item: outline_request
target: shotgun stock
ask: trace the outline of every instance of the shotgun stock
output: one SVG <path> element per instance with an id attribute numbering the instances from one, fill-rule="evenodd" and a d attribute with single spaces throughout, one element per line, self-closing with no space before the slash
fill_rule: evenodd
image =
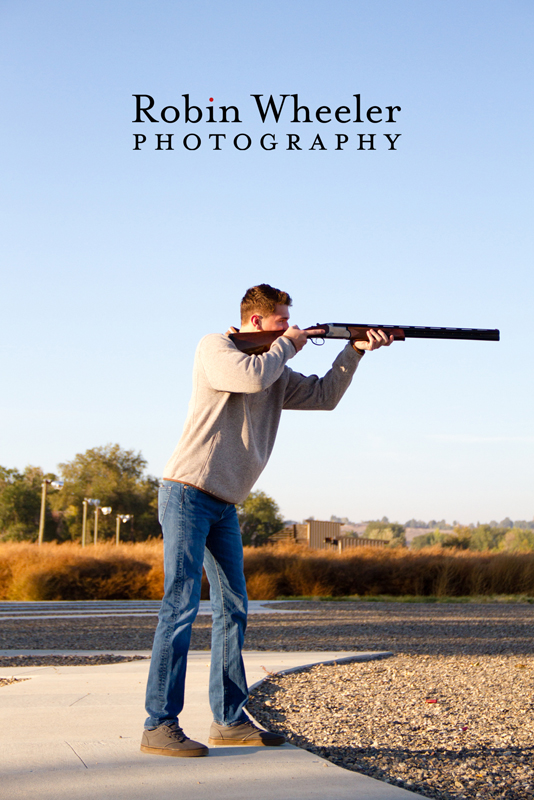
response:
<path id="1" fill-rule="evenodd" d="M 319 324 L 304 330 L 311 330 L 317 328 L 323 329 L 325 333 L 313 337 L 313 339 L 341 339 L 357 341 L 366 341 L 368 330 L 383 330 L 388 336 L 393 335 L 395 341 L 403 341 L 408 338 L 441 339 L 453 339 L 487 341 L 500 341 L 500 332 L 496 329 L 481 329 L 413 326 L 375 325 L 366 324 L 336 323 Z M 257 331 L 229 334 L 230 338 L 240 351 L 248 355 L 257 355 L 267 352 L 275 340 L 284 333 L 281 331 Z"/>

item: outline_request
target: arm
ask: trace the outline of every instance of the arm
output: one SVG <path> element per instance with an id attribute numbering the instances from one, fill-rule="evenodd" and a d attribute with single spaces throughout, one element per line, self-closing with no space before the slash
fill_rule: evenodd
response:
<path id="1" fill-rule="evenodd" d="M 336 358 L 330 370 L 321 378 L 315 375 L 306 376 L 288 369 L 289 376 L 284 397 L 283 408 L 293 410 L 330 410 L 334 409 L 349 386 L 355 371 L 361 359 L 362 355 L 358 353 L 348 344 Z"/>
<path id="2" fill-rule="evenodd" d="M 209 383 L 214 390 L 224 392 L 247 393 L 260 392 L 269 387 L 282 375 L 286 362 L 296 354 L 296 349 L 288 337 L 280 337 L 267 352 L 260 355 L 246 355 L 238 350 L 228 336 L 212 334 L 203 338 L 198 349 L 198 357 Z"/>

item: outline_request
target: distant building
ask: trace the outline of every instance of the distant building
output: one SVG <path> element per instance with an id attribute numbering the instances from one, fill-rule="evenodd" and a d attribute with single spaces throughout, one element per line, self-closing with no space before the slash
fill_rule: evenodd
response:
<path id="1" fill-rule="evenodd" d="M 306 545 L 312 549 L 321 550 L 334 550 L 340 552 L 357 547 L 384 547 L 388 545 L 387 540 L 371 539 L 346 535 L 341 531 L 342 523 L 338 522 L 313 520 L 309 519 L 303 524 L 295 523 L 270 536 L 268 542 L 291 541 L 300 544 Z"/>

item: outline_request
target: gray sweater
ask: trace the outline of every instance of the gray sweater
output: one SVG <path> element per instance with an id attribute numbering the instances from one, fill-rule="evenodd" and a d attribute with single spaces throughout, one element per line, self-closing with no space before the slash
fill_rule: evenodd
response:
<path id="1" fill-rule="evenodd" d="M 285 363 L 297 353 L 289 337 L 279 337 L 267 353 L 249 357 L 238 350 L 227 335 L 212 333 L 201 340 L 197 349 L 193 372 L 193 391 L 182 436 L 164 471 L 164 478 L 191 484 L 228 503 L 241 503 L 245 499 L 267 463 L 272 450 L 283 409 L 330 410 L 336 406 L 348 387 L 361 357 L 347 344 L 324 377 L 305 376 L 290 369 Z"/>

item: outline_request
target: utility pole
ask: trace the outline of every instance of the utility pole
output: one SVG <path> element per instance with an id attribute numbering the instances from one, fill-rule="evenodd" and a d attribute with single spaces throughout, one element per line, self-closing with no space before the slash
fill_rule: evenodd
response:
<path id="1" fill-rule="evenodd" d="M 89 501 L 88 498 L 84 498 L 82 505 L 83 510 L 82 517 L 82 540 L 81 542 L 83 548 L 86 544 L 86 538 L 87 516 L 87 510 Z"/>
<path id="2" fill-rule="evenodd" d="M 126 522 L 133 519 L 134 515 L 130 514 L 117 514 L 116 521 L 116 545 L 120 544 L 120 528 L 121 522 Z"/>
<path id="3" fill-rule="evenodd" d="M 42 487 L 41 500 L 40 517 L 38 537 L 38 546 L 42 545 L 44 537 L 45 520 L 46 510 L 47 484 L 56 489 L 62 489 L 64 484 L 63 481 L 53 481 L 49 479 L 44 479 L 41 485 Z"/>
<path id="4" fill-rule="evenodd" d="M 44 532 L 45 519 L 46 501 L 47 489 L 47 485 L 49 481 L 45 479 L 42 483 L 40 518 L 38 540 L 38 545 L 41 546 L 43 542 Z"/>
<path id="5" fill-rule="evenodd" d="M 112 511 L 112 507 L 105 507 L 99 508 L 100 500 L 94 502 L 95 507 L 94 516 L 94 545 L 96 545 L 98 540 L 98 518 L 100 509 L 104 515 L 109 515 Z"/>
<path id="6" fill-rule="evenodd" d="M 95 506 L 94 513 L 94 545 L 98 544 L 97 543 L 98 535 L 98 516 L 99 506 Z"/>

